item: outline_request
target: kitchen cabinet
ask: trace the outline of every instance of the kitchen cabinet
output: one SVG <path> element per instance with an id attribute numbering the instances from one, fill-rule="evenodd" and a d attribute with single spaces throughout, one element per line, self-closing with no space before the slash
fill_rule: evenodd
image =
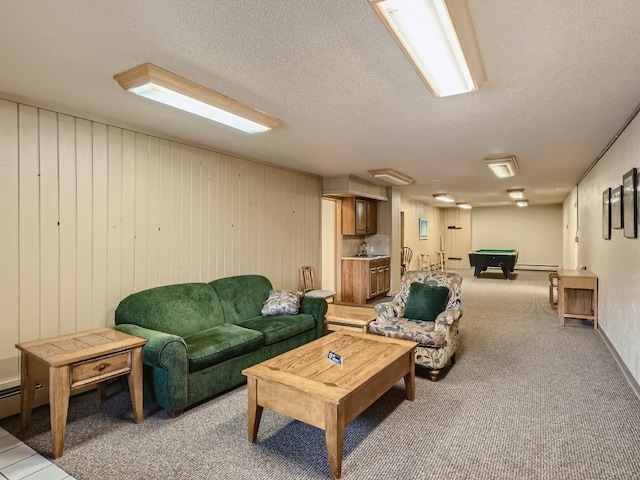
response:
<path id="1" fill-rule="evenodd" d="M 385 294 L 390 290 L 390 257 L 378 257 L 368 258 L 342 258 L 342 301 L 348 303 L 365 304 L 369 300 Z"/>
<path id="2" fill-rule="evenodd" d="M 358 197 L 345 197 L 342 201 L 342 235 L 372 235 L 377 233 L 377 201 Z"/>
<path id="3" fill-rule="evenodd" d="M 371 260 L 369 270 L 369 287 L 366 298 L 369 299 L 374 298 L 389 291 L 390 287 L 390 259 L 382 260 L 372 261 Z"/>

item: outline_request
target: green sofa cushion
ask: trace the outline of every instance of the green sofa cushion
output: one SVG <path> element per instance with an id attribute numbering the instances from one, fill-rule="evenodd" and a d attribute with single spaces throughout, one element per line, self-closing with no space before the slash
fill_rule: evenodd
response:
<path id="1" fill-rule="evenodd" d="M 264 344 L 264 335 L 260 332 L 232 324 L 223 324 L 183 338 L 187 346 L 187 356 L 189 367 L 189 372 L 195 372 L 237 356 L 259 349 Z"/>
<path id="2" fill-rule="evenodd" d="M 270 345 L 295 336 L 307 331 L 315 329 L 315 321 L 313 316 L 309 314 L 300 314 L 296 315 L 284 315 L 262 316 L 256 317 L 239 323 L 244 327 L 262 332 L 264 335 L 264 345 Z"/>
<path id="3" fill-rule="evenodd" d="M 404 316 L 406 318 L 425 321 L 434 321 L 439 314 L 445 309 L 446 302 L 449 292 L 449 288 L 445 286 L 432 286 L 423 284 L 419 282 L 413 282 L 410 286 L 410 290 L 405 309 Z"/>
<path id="4" fill-rule="evenodd" d="M 211 328 L 224 322 L 223 310 L 216 291 L 206 283 L 185 283 L 152 288 L 131 294 L 121 301 L 115 312 L 115 324 L 133 324 L 146 328 L 176 335 L 182 337 Z"/>
<path id="5" fill-rule="evenodd" d="M 221 303 L 224 313 L 225 322 L 237 324 L 244 320 L 260 316 L 263 305 L 269 294 L 272 289 L 271 283 L 266 277 L 258 275 L 242 275 L 222 278 L 213 281 L 209 283 L 217 293 Z"/>

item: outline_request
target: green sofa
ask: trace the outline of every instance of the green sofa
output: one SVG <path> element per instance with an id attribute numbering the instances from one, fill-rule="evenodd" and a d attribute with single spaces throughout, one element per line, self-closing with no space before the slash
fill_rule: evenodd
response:
<path id="1" fill-rule="evenodd" d="M 115 312 L 115 329 L 148 339 L 143 351 L 145 393 L 172 416 L 178 416 L 188 407 L 244 383 L 246 379 L 241 373 L 243 369 L 316 339 L 322 335 L 327 303 L 323 298 L 302 297 L 299 314 L 263 316 L 261 310 L 273 287 L 267 277 L 256 275 L 242 275 L 218 279 L 208 283 L 187 283 L 157 287 L 131 294 L 120 302 Z"/>

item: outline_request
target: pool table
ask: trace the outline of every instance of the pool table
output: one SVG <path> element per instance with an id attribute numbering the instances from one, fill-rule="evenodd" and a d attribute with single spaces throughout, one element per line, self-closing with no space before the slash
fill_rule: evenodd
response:
<path id="1" fill-rule="evenodd" d="M 469 253 L 469 258 L 471 266 L 475 268 L 474 275 L 479 278 L 479 275 L 489 267 L 501 268 L 505 279 L 509 279 L 509 274 L 514 270 L 518 257 L 518 250 L 479 249 Z"/>

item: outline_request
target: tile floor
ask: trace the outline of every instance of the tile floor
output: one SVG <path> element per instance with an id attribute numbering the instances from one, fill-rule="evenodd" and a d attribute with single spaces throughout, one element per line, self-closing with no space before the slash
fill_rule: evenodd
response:
<path id="1" fill-rule="evenodd" d="M 7 431 L 0 427 L 0 480 L 6 480 L 75 480 L 71 476 L 13 436 Z"/>

